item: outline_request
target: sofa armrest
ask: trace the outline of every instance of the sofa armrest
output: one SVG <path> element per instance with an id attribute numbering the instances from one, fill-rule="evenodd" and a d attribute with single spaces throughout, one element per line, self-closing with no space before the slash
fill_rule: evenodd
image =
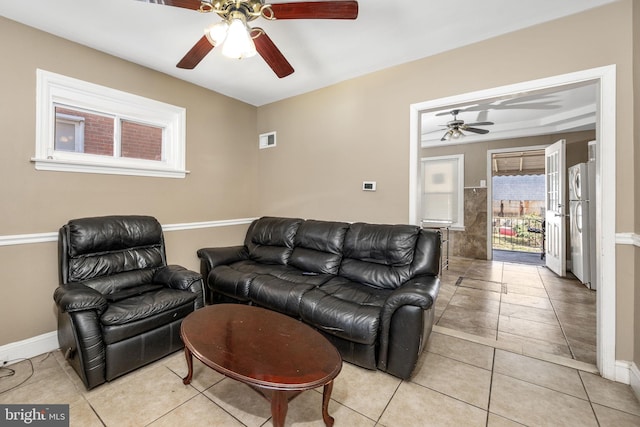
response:
<path id="1" fill-rule="evenodd" d="M 389 333 L 393 316 L 400 307 L 407 305 L 417 306 L 423 310 L 428 310 L 434 306 L 438 293 L 440 285 L 440 281 L 437 276 L 423 275 L 412 279 L 393 291 L 387 298 L 382 309 L 381 318 L 381 323 L 379 361 L 378 363 L 382 368 L 386 367 L 388 353 L 389 339 Z"/>
<path id="2" fill-rule="evenodd" d="M 79 282 L 75 282 L 61 285 L 54 291 L 54 300 L 56 304 L 62 312 L 74 312 L 92 310 L 96 310 L 99 315 L 103 313 L 107 306 L 107 300 L 101 293 Z"/>
<path id="3" fill-rule="evenodd" d="M 440 283 L 438 277 L 425 275 L 412 279 L 393 291 L 386 300 L 383 310 L 383 315 L 387 310 L 391 316 L 400 305 L 413 305 L 418 306 L 423 309 L 429 309 L 435 302 L 439 289 Z"/>
<path id="4" fill-rule="evenodd" d="M 217 266 L 230 264 L 242 260 L 248 259 L 248 253 L 245 246 L 231 246 L 229 247 L 203 248 L 198 250 L 197 254 L 201 261 L 201 273 L 204 280 L 206 280 L 210 271 Z"/>
<path id="5" fill-rule="evenodd" d="M 158 268 L 154 274 L 153 278 L 153 282 L 167 286 L 174 289 L 190 291 L 197 294 L 197 303 L 195 308 L 201 308 L 204 304 L 204 296 L 203 283 L 201 274 L 178 265 L 168 265 L 163 267 Z"/>

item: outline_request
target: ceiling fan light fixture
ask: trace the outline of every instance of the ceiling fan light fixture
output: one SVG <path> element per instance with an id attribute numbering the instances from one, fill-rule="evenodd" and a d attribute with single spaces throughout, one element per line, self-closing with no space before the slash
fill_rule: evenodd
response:
<path id="1" fill-rule="evenodd" d="M 205 34 L 210 43 L 214 46 L 218 46 L 222 44 L 225 40 L 227 36 L 229 25 L 226 21 L 223 21 L 212 25 L 205 30 Z"/>
<path id="2" fill-rule="evenodd" d="M 245 21 L 239 17 L 233 17 L 228 27 L 227 35 L 222 50 L 222 54 L 227 57 L 237 59 L 247 58 L 257 54 L 256 48 Z"/>

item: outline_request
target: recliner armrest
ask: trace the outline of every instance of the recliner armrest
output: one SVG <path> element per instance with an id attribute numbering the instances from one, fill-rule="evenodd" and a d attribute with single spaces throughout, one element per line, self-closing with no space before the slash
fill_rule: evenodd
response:
<path id="1" fill-rule="evenodd" d="M 185 290 L 190 290 L 193 284 L 202 278 L 200 274 L 194 271 L 190 270 L 178 265 L 167 265 L 157 269 L 152 279 L 154 283 L 158 283 L 166 285 L 174 289 Z"/>
<path id="2" fill-rule="evenodd" d="M 75 282 L 61 285 L 54 291 L 54 300 L 63 312 L 73 312 L 91 310 L 96 310 L 99 314 L 103 313 L 107 306 L 107 300 L 101 293 L 79 282 Z"/>
<path id="3" fill-rule="evenodd" d="M 167 265 L 157 269 L 152 279 L 154 283 L 162 284 L 171 288 L 193 292 L 197 295 L 195 309 L 203 307 L 205 302 L 204 297 L 204 287 L 201 274 L 178 265 Z"/>

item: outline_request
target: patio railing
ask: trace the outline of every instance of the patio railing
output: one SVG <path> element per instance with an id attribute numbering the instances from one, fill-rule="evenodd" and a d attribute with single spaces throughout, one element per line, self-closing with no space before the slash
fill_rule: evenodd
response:
<path id="1" fill-rule="evenodd" d="M 492 245 L 493 249 L 529 252 L 536 252 L 540 253 L 543 249 L 543 220 L 538 217 L 504 217 L 494 216 L 492 227 Z"/>

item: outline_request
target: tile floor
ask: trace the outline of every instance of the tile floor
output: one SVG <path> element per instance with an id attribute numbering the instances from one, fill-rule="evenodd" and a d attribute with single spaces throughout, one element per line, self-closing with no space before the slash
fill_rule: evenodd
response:
<path id="1" fill-rule="evenodd" d="M 543 266 L 453 258 L 442 275 L 442 285 L 436 305 L 436 322 L 438 326 L 497 341 L 501 344 L 525 354 L 536 355 L 540 353 L 572 359 L 592 365 L 596 364 L 596 291 L 591 291 L 574 278 L 560 278 Z"/>
<path id="2" fill-rule="evenodd" d="M 436 325 L 411 381 L 403 381 L 384 373 L 365 370 L 346 363 L 336 380 L 329 411 L 336 419 L 335 426 L 602 426 L 640 426 L 640 405 L 629 386 L 601 379 L 591 364 L 539 351 L 542 341 L 545 349 L 567 346 L 572 351 L 571 337 L 561 344 L 555 328 L 533 328 L 524 321 L 531 321 L 532 315 L 550 311 L 544 304 L 525 298 L 504 301 L 511 287 L 541 280 L 548 293 L 552 310 L 558 301 L 567 304 L 581 303 L 579 297 L 563 295 L 562 281 L 552 280 L 541 270 L 534 274 L 509 265 L 455 259 L 449 273 L 444 273 L 443 298 L 438 307 L 439 318 L 455 323 Z M 58 351 L 10 365 L 14 375 L 5 369 L 0 370 L 0 403 L 66 403 L 70 404 L 71 426 L 271 426 L 269 404 L 252 390 L 197 363 L 192 384 L 185 387 L 180 380 L 186 373 L 185 356 L 180 352 L 88 392 Z M 323 426 L 321 415 L 321 393 L 320 389 L 303 393 L 290 403 L 286 425 L 291 426 Z M 455 307 L 486 313 L 465 318 L 475 329 L 465 331 L 454 326 L 468 326 L 461 317 L 465 311 Z M 534 316 L 536 323 L 558 327 L 550 317 Z M 520 335 L 526 331 L 535 331 L 537 338 Z M 563 316 L 558 314 L 560 329 L 564 329 Z M 540 298 L 535 295 L 512 292 L 517 295 Z M 584 320 L 577 313 L 570 321 Z M 464 278 L 456 288 L 455 283 L 460 275 Z M 481 291 L 496 293 L 482 296 Z M 500 293 L 505 283 L 507 293 Z M 451 316 L 443 317 L 451 308 Z"/>

